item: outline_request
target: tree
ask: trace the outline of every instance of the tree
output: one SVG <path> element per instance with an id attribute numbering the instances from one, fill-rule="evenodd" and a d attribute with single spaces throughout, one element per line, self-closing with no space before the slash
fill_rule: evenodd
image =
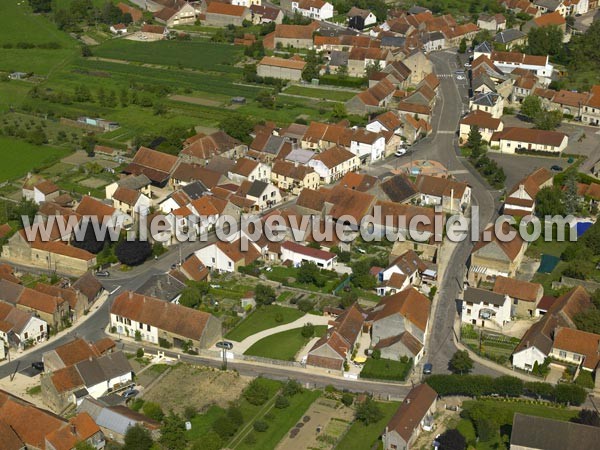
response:
<path id="1" fill-rule="evenodd" d="M 291 397 L 296 395 L 300 393 L 302 393 L 303 389 L 299 382 L 295 380 L 291 379 L 289 379 L 284 386 L 282 392 L 283 395 L 287 397 Z"/>
<path id="2" fill-rule="evenodd" d="M 556 26 L 548 26 L 544 27 L 533 27 L 528 33 L 528 49 L 527 53 L 535 55 L 545 55 L 556 56 L 563 52 L 563 33 L 561 29 Z"/>
<path id="3" fill-rule="evenodd" d="M 147 450 L 151 448 L 153 444 L 153 441 L 150 433 L 148 429 L 139 424 L 137 424 L 128 428 L 124 437 L 124 450 Z"/>
<path id="4" fill-rule="evenodd" d="M 342 103 L 335 103 L 332 109 L 332 113 L 331 115 L 333 119 L 341 120 L 342 119 L 346 118 L 348 115 L 345 105 Z"/>
<path id="5" fill-rule="evenodd" d="M 319 79 L 319 63 L 316 52 L 314 50 L 310 50 L 307 54 L 305 58 L 306 64 L 302 74 L 302 79 L 309 82 L 313 79 Z"/>
<path id="6" fill-rule="evenodd" d="M 470 149 L 470 155 L 472 159 L 478 159 L 482 155 L 483 151 L 483 140 L 480 132 L 477 126 L 473 125 L 470 129 L 466 145 L 467 148 Z"/>
<path id="7" fill-rule="evenodd" d="M 254 120 L 245 115 L 234 114 L 228 116 L 219 125 L 223 131 L 232 137 L 246 143 L 250 143 L 250 133 L 253 129 L 255 124 Z"/>
<path id="8" fill-rule="evenodd" d="M 595 308 L 589 309 L 578 314 L 573 319 L 578 329 L 588 332 L 593 333 L 600 334 L 600 310 Z"/>
<path id="9" fill-rule="evenodd" d="M 314 336 L 315 328 L 314 330 L 314 325 L 311 323 L 307 323 L 303 325 L 303 327 L 301 333 L 304 338 L 308 339 Z"/>
<path id="10" fill-rule="evenodd" d="M 284 409 L 288 407 L 290 403 L 288 398 L 284 396 L 280 395 L 276 399 L 274 406 L 278 409 Z"/>
<path id="11" fill-rule="evenodd" d="M 314 308 L 314 304 L 311 300 L 306 298 L 302 298 L 297 302 L 297 306 L 300 311 L 307 313 L 313 309 Z"/>
<path id="12" fill-rule="evenodd" d="M 540 97 L 531 95 L 524 98 L 522 102 L 520 112 L 531 120 L 533 121 L 535 117 L 537 117 L 542 111 L 542 105 Z"/>
<path id="13" fill-rule="evenodd" d="M 227 415 L 227 419 L 231 422 L 237 427 L 241 426 L 242 425 L 244 421 L 243 416 L 241 411 L 238 407 L 234 406 L 230 406 L 227 410 L 226 415 Z"/>
<path id="14" fill-rule="evenodd" d="M 180 416 L 172 412 L 169 415 L 165 416 L 161 430 L 161 436 L 159 440 L 160 444 L 167 449 L 172 450 L 182 450 L 186 448 L 185 422 Z"/>
<path id="15" fill-rule="evenodd" d="M 143 413 L 148 417 L 154 420 L 159 421 L 163 420 L 164 414 L 159 404 L 154 402 L 146 401 L 142 408 Z"/>
<path id="16" fill-rule="evenodd" d="M 273 303 L 276 299 L 276 295 L 274 290 L 271 286 L 260 283 L 255 286 L 255 300 L 258 305 L 269 305 Z"/>
<path id="17" fill-rule="evenodd" d="M 85 45 L 84 44 L 81 48 L 81 53 L 82 57 L 90 57 L 93 55 L 91 50 L 89 46 Z"/>
<path id="18" fill-rule="evenodd" d="M 237 427 L 225 416 L 221 416 L 215 420 L 212 424 L 212 430 L 223 440 L 227 440 L 236 433 Z"/>
<path id="19" fill-rule="evenodd" d="M 561 124 L 563 117 L 562 111 L 556 110 L 542 110 L 538 115 L 534 117 L 534 128 L 542 130 L 554 130 Z"/>
<path id="20" fill-rule="evenodd" d="M 256 420 L 253 425 L 254 430 L 258 432 L 266 432 L 269 427 L 268 423 L 262 420 Z"/>
<path id="21" fill-rule="evenodd" d="M 579 202 L 577 182 L 575 171 L 569 171 L 566 176 L 565 185 L 564 198 L 565 212 L 568 214 L 575 214 L 577 211 Z"/>
<path id="22" fill-rule="evenodd" d="M 464 450 L 466 447 L 466 439 L 462 435 L 457 429 L 448 429 L 435 440 L 440 444 L 438 448 L 441 450 Z"/>
<path id="23" fill-rule="evenodd" d="M 243 392 L 244 397 L 250 404 L 258 406 L 263 405 L 269 398 L 269 391 L 263 382 L 261 378 L 256 378 L 249 384 Z"/>
<path id="24" fill-rule="evenodd" d="M 473 366 L 473 361 L 466 350 L 461 351 L 459 350 L 454 353 L 454 354 L 449 362 L 449 370 L 456 374 L 468 374 L 472 370 Z"/>
<path id="25" fill-rule="evenodd" d="M 97 254 L 101 252 L 105 245 L 105 239 L 98 240 L 92 222 L 93 218 L 90 218 L 90 220 L 86 225 L 85 232 L 82 239 L 80 241 L 76 233 L 71 242 L 73 246 L 87 251 L 93 254 Z M 81 221 L 81 226 L 87 222 Z"/>
<path id="26" fill-rule="evenodd" d="M 116 245 L 115 254 L 120 262 L 128 266 L 134 266 L 142 264 L 152 253 L 152 248 L 149 242 L 136 240 L 130 241 L 123 239 Z"/>
<path id="27" fill-rule="evenodd" d="M 85 150 L 88 156 L 93 156 L 94 154 L 94 150 L 97 143 L 97 141 L 96 137 L 92 134 L 87 134 L 83 136 L 82 136 L 80 144 L 82 149 Z"/>
<path id="28" fill-rule="evenodd" d="M 583 409 L 579 411 L 579 412 L 577 417 L 571 420 L 576 423 L 597 427 L 600 427 L 600 416 L 597 411 L 588 409 Z"/>
<path id="29" fill-rule="evenodd" d="M 557 187 L 545 187 L 539 191 L 536 197 L 536 210 L 535 212 L 538 217 L 552 216 L 557 215 L 564 215 L 565 211 L 564 202 L 564 193 Z"/>
<path id="30" fill-rule="evenodd" d="M 52 9 L 52 0 L 29 0 L 29 3 L 34 13 L 49 13 Z"/>
<path id="31" fill-rule="evenodd" d="M 585 389 L 577 385 L 573 384 L 559 383 L 555 388 L 555 401 L 559 403 L 574 405 L 581 405 L 585 400 L 587 396 L 587 393 Z"/>
<path id="32" fill-rule="evenodd" d="M 342 404 L 343 404 L 348 407 L 351 406 L 354 400 L 354 396 L 352 394 L 348 393 L 344 393 L 342 396 L 341 400 Z"/>
<path id="33" fill-rule="evenodd" d="M 458 49 L 458 53 L 464 54 L 466 52 L 467 48 L 467 42 L 465 38 L 463 38 L 460 42 Z"/>
<path id="34" fill-rule="evenodd" d="M 304 284 L 312 284 L 316 282 L 319 276 L 320 271 L 317 265 L 313 262 L 304 261 L 297 270 L 297 282 Z"/>
<path id="35" fill-rule="evenodd" d="M 375 401 L 371 397 L 367 397 L 367 399 L 356 407 L 355 418 L 360 421 L 367 425 L 377 422 L 383 417 L 383 413 Z"/>
<path id="36" fill-rule="evenodd" d="M 276 98 L 275 97 L 271 92 L 264 90 L 263 90 L 258 93 L 256 99 L 263 108 L 270 109 L 275 109 Z"/>

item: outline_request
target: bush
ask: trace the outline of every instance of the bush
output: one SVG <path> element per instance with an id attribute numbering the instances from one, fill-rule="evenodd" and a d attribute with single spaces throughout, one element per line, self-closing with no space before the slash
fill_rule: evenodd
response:
<path id="1" fill-rule="evenodd" d="M 136 352 L 136 357 L 141 358 L 144 356 L 144 350 L 142 348 L 138 348 Z"/>
<path id="2" fill-rule="evenodd" d="M 254 422 L 253 427 L 255 431 L 260 432 L 266 432 L 269 427 L 268 423 L 262 420 L 258 420 Z"/>
<path id="3" fill-rule="evenodd" d="M 172 346 L 172 345 L 168 340 L 159 337 L 158 339 L 159 345 L 162 348 L 171 348 Z"/>
<path id="4" fill-rule="evenodd" d="M 369 397 L 363 402 L 357 406 L 355 414 L 356 419 L 362 422 L 367 425 L 374 423 L 378 421 L 383 417 L 383 413 L 375 401 L 374 401 Z"/>
<path id="5" fill-rule="evenodd" d="M 289 397 L 293 396 L 302 392 L 302 386 L 296 380 L 292 380 L 290 379 L 284 386 L 282 392 L 284 396 Z"/>
<path id="6" fill-rule="evenodd" d="M 281 395 L 276 398 L 276 400 L 274 406 L 278 409 L 284 409 L 288 407 L 289 407 L 290 403 L 287 397 Z"/>
<path id="7" fill-rule="evenodd" d="M 142 410 L 144 415 L 152 419 L 159 421 L 163 420 L 164 414 L 161 407 L 158 403 L 148 401 L 143 404 Z"/>
<path id="8" fill-rule="evenodd" d="M 249 384 L 243 392 L 244 397 L 250 404 L 258 406 L 263 405 L 268 400 L 269 396 L 269 391 L 267 387 L 263 383 L 261 378 L 256 378 Z"/>
<path id="9" fill-rule="evenodd" d="M 313 302 L 311 300 L 304 298 L 301 299 L 301 300 L 297 302 L 297 306 L 299 310 L 306 313 L 312 310 L 314 306 Z"/>
<path id="10" fill-rule="evenodd" d="M 311 323 L 306 323 L 303 327 L 301 333 L 304 338 L 308 339 L 314 336 L 314 325 Z"/>
<path id="11" fill-rule="evenodd" d="M 134 241 L 122 240 L 116 245 L 115 253 L 119 261 L 123 264 L 130 266 L 134 266 L 142 264 L 152 253 L 152 248 L 149 242 L 136 240 Z"/>
<path id="12" fill-rule="evenodd" d="M 381 351 L 378 349 L 374 349 L 376 350 L 373 350 L 371 357 L 376 360 L 379 360 L 381 357 Z"/>
<path id="13" fill-rule="evenodd" d="M 354 398 L 352 394 L 348 393 L 344 393 L 342 396 L 341 400 L 344 405 L 348 407 L 352 405 Z"/>
<path id="14" fill-rule="evenodd" d="M 184 412 L 184 416 L 188 421 L 192 419 L 197 415 L 197 411 L 196 408 L 190 405 L 189 405 L 185 407 Z"/>

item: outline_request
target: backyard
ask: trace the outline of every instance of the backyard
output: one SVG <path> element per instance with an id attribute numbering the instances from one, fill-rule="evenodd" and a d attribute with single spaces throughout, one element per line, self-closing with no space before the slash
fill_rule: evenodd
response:
<path id="1" fill-rule="evenodd" d="M 379 421 L 366 425 L 363 422 L 355 420 L 336 448 L 342 450 L 360 450 L 371 449 L 378 440 L 385 427 L 398 408 L 399 403 L 395 402 L 376 402 L 384 416 Z"/>
<path id="2" fill-rule="evenodd" d="M 300 269 L 295 267 L 273 266 L 271 271 L 265 273 L 269 280 L 278 282 L 285 286 L 289 286 L 302 289 L 329 294 L 331 294 L 341 281 L 339 275 L 335 272 L 327 270 L 320 270 L 314 283 L 304 283 L 297 281 L 299 275 L 298 273 Z"/>
<path id="3" fill-rule="evenodd" d="M 264 330 L 295 321 L 304 315 L 304 313 L 296 309 L 274 305 L 268 305 L 256 309 L 247 317 L 234 328 L 226 334 L 226 338 L 239 342 L 252 335 Z"/>
<path id="4" fill-rule="evenodd" d="M 386 359 L 376 359 L 372 358 L 368 358 L 360 374 L 360 378 L 371 379 L 389 380 L 400 381 L 404 381 L 407 377 L 413 365 L 412 359 L 402 361 L 398 361 Z"/>
<path id="5" fill-rule="evenodd" d="M 505 364 L 509 359 L 514 349 L 518 344 L 520 340 L 518 338 L 506 336 L 501 334 L 485 330 L 478 330 L 468 323 L 461 328 L 461 342 L 463 343 L 476 353 L 481 356 L 501 364 Z"/>
<path id="6" fill-rule="evenodd" d="M 510 401 L 487 399 L 464 401 L 462 405 L 463 410 L 461 414 L 462 418 L 456 427 L 465 438 L 469 445 L 481 450 L 495 449 L 503 447 L 509 436 L 514 414 L 518 413 L 558 420 L 568 421 L 577 415 L 577 410 L 573 410 L 544 404 L 533 404 L 529 401 L 514 399 Z M 492 428 L 489 438 L 483 439 L 484 436 L 479 436 L 479 442 L 477 438 L 476 427 L 474 423 L 479 418 L 489 420 Z"/>
<path id="7" fill-rule="evenodd" d="M 274 334 L 262 339 L 251 346 L 244 354 L 289 361 L 293 361 L 298 352 L 308 343 L 311 338 L 305 338 L 302 334 L 302 327 Z M 319 337 L 323 336 L 327 329 L 327 326 L 314 326 L 315 336 Z"/>

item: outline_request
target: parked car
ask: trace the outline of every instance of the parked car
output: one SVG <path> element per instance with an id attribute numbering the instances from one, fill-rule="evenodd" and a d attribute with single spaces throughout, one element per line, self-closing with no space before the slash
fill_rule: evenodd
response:
<path id="1" fill-rule="evenodd" d="M 395 155 L 397 157 L 399 157 L 405 155 L 407 151 L 406 148 L 400 147 L 396 150 Z"/>
<path id="2" fill-rule="evenodd" d="M 560 166 L 556 165 L 552 165 L 551 168 L 552 171 L 559 172 L 563 171 L 563 168 Z"/>
<path id="3" fill-rule="evenodd" d="M 226 341 L 220 341 L 215 344 L 216 346 L 216 347 L 225 349 L 230 350 L 233 348 L 233 343 Z"/>
<path id="4" fill-rule="evenodd" d="M 366 251 L 363 249 L 359 247 L 356 247 L 355 250 L 360 253 L 362 254 L 366 254 Z"/>
<path id="5" fill-rule="evenodd" d="M 171 268 L 172 270 L 177 269 L 177 264 L 175 263 L 174 262 L 171 266 Z"/>
<path id="6" fill-rule="evenodd" d="M 433 367 L 431 363 L 425 363 L 423 367 L 423 374 L 427 375 L 432 374 L 432 369 Z"/>
<path id="7" fill-rule="evenodd" d="M 110 277 L 110 272 L 109 272 L 105 270 L 99 270 L 101 271 L 96 271 L 95 274 L 98 277 Z"/>
<path id="8" fill-rule="evenodd" d="M 131 388 L 126 390 L 120 395 L 124 398 L 127 399 L 135 397 L 139 392 L 138 390 Z"/>
<path id="9" fill-rule="evenodd" d="M 461 75 L 457 75 L 456 78 L 458 80 L 465 80 L 465 76 Z"/>
<path id="10" fill-rule="evenodd" d="M 44 371 L 44 363 L 41 361 L 37 361 L 39 362 L 34 362 L 31 364 L 33 368 L 34 368 L 40 371 Z"/>
<path id="11" fill-rule="evenodd" d="M 472 65 L 468 62 L 467 61 L 464 65 L 465 68 L 470 68 L 471 66 Z"/>

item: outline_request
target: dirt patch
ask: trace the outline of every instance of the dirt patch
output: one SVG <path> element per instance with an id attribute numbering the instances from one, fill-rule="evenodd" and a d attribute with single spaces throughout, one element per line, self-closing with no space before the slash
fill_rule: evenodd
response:
<path id="1" fill-rule="evenodd" d="M 225 372 L 209 368 L 183 364 L 174 368 L 163 378 L 144 393 L 144 400 L 160 403 L 164 412 L 172 409 L 177 413 L 182 413 L 186 406 L 190 405 L 202 410 L 212 404 L 216 404 L 222 407 L 227 407 L 230 402 L 235 400 L 240 396 L 242 391 L 250 381 L 251 377 L 243 377 L 234 372 Z"/>
<path id="2" fill-rule="evenodd" d="M 203 98 L 195 97 L 180 95 L 173 95 L 168 98 L 171 100 L 181 102 L 188 103 L 205 106 L 221 106 L 222 102 L 214 100 Z"/>
<path id="3" fill-rule="evenodd" d="M 353 418 L 354 414 L 354 410 L 344 406 L 340 403 L 332 399 L 320 398 L 310 406 L 304 415 L 311 418 L 299 429 L 299 431 L 292 439 L 289 432 L 283 439 L 276 448 L 276 450 L 302 450 L 307 448 L 324 450 L 332 448 L 332 444 L 325 441 L 316 440 L 319 435 L 327 435 L 332 437 L 331 442 L 335 442 L 346 430 Z M 317 428 L 321 430 L 317 434 Z"/>
<path id="4" fill-rule="evenodd" d="M 97 188 L 105 186 L 108 184 L 106 181 L 98 178 L 87 178 L 89 179 L 81 180 L 80 184 L 86 187 L 93 188 Z"/>

